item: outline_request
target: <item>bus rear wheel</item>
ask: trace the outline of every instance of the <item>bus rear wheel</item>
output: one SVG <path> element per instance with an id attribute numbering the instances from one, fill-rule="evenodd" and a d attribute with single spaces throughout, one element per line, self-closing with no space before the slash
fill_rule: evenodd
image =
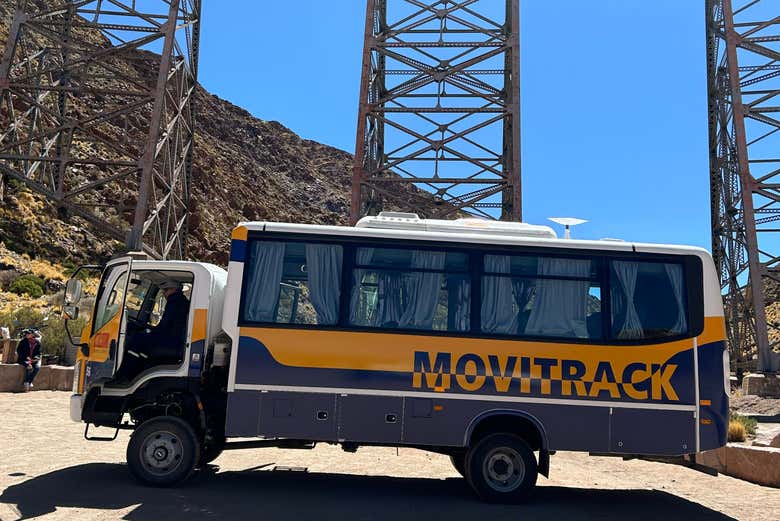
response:
<path id="1" fill-rule="evenodd" d="M 192 473 L 200 457 L 197 437 L 191 426 L 180 418 L 170 416 L 153 418 L 142 423 L 132 434 L 127 449 L 127 460 L 129 469 L 136 478 L 144 484 L 156 486 L 169 486 L 181 482 Z"/>
<path id="2" fill-rule="evenodd" d="M 508 433 L 497 433 L 485 437 L 469 450 L 465 459 L 465 476 L 472 488 L 482 500 L 494 503 L 516 503 L 527 499 L 536 484 L 538 473 L 537 463 L 533 452 L 529 446 L 522 438 Z"/>

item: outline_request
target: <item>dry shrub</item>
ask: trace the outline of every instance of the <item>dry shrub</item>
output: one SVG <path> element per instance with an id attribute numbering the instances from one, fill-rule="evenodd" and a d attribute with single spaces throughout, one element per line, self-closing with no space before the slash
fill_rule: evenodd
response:
<path id="1" fill-rule="evenodd" d="M 30 267 L 32 273 L 46 280 L 56 280 L 63 281 L 67 278 L 64 273 L 65 272 L 65 268 L 57 264 L 53 264 L 42 260 L 33 260 Z"/>
<path id="2" fill-rule="evenodd" d="M 14 280 L 19 277 L 20 273 L 15 270 L 11 269 L 12 270 L 0 270 L 0 290 L 7 289 Z"/>
<path id="3" fill-rule="evenodd" d="M 731 420 L 728 427 L 727 442 L 744 442 L 747 436 L 747 432 L 744 424 L 738 421 Z"/>

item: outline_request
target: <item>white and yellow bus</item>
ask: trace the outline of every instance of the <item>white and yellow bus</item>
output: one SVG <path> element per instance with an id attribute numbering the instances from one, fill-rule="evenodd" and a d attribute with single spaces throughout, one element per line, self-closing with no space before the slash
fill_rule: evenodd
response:
<path id="1" fill-rule="evenodd" d="M 559 450 L 630 456 L 682 457 L 725 444 L 728 412 L 728 362 L 721 295 L 711 255 L 700 248 L 612 241 L 561 240 L 547 227 L 473 220 L 433 221 L 406 214 L 387 213 L 363 219 L 354 228 L 261 222 L 240 224 L 233 232 L 228 272 L 204 263 L 118 259 L 104 269 L 92 319 L 84 332 L 71 406 L 72 419 L 94 425 L 134 429 L 127 453 L 130 470 L 143 482 L 167 485 L 181 480 L 225 449 L 252 446 L 313 447 L 317 442 L 338 443 L 349 452 L 368 445 L 413 447 L 446 454 L 480 497 L 490 501 L 516 501 L 528 495 L 540 473 L 548 475 L 550 455 Z M 165 307 L 158 284 L 171 278 L 182 283 L 190 303 L 187 342 L 177 351 L 147 362 L 139 373 L 116 377 L 128 355 L 123 345 L 134 330 L 151 326 Z M 68 300 L 77 302 L 80 291 L 76 281 L 69 283 Z"/>

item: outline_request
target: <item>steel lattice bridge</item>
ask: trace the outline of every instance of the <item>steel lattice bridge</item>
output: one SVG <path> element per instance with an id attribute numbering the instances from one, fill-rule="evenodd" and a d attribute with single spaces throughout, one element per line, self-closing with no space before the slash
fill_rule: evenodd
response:
<path id="1" fill-rule="evenodd" d="M 201 0 L 81 0 L 38 2 L 19 0 L 0 67 L 0 175 L 18 180 L 53 203 L 64 217 L 77 216 L 133 250 L 142 250 L 157 258 L 185 258 L 193 134 L 192 98 L 196 86 Z"/>
<path id="2" fill-rule="evenodd" d="M 706 0 L 710 146 L 712 233 L 713 254 L 720 274 L 727 320 L 727 331 L 732 360 L 739 370 L 777 371 L 780 367 L 780 357 L 772 349 L 780 344 L 780 323 L 768 319 L 768 307 L 776 306 L 780 287 L 780 157 L 780 118 L 780 20 L 777 2 L 766 0 Z"/>
<path id="3" fill-rule="evenodd" d="M 464 212 L 483 217 L 519 221 L 521 217 L 519 0 L 368 0 L 351 207 L 351 221 L 388 207 L 402 208 L 431 217 L 451 217 Z M 418 189 L 399 190 L 399 185 L 409 185 Z"/>

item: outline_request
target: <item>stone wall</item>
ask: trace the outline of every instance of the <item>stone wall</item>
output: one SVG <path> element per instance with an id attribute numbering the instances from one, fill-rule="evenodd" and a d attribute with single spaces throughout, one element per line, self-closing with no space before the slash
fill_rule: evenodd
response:
<path id="1" fill-rule="evenodd" d="M 33 383 L 34 387 L 33 390 L 51 390 L 70 391 L 72 388 L 73 376 L 73 367 L 69 367 L 53 365 L 42 366 Z M 21 365 L 15 364 L 0 364 L 0 392 L 19 392 L 23 391 L 23 381 L 25 370 Z"/>
<path id="2" fill-rule="evenodd" d="M 780 398 L 780 375 L 766 374 L 748 374 L 743 378 L 742 387 L 744 395 L 755 395 L 770 398 Z"/>
<path id="3" fill-rule="evenodd" d="M 703 452 L 696 455 L 696 462 L 716 470 L 727 475 L 765 486 L 780 488 L 780 449 L 768 447 L 759 447 L 735 444 L 729 444 L 716 450 Z"/>

